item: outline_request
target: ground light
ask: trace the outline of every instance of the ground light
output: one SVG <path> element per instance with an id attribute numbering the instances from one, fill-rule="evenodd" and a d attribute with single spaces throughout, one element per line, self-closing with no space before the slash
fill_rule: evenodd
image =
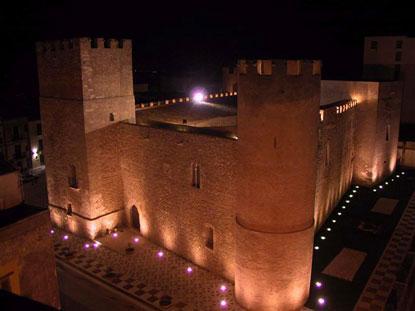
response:
<path id="1" fill-rule="evenodd" d="M 139 238 L 137 237 L 136 237 L 132 240 L 136 243 L 140 242 L 139 241 Z"/>
<path id="2" fill-rule="evenodd" d="M 320 240 L 325 240 L 327 238 L 324 236 L 319 237 L 322 239 Z"/>
<path id="3" fill-rule="evenodd" d="M 85 249 L 87 249 L 91 246 L 90 245 L 89 243 L 85 243 L 84 246 Z"/>
<path id="4" fill-rule="evenodd" d="M 227 303 L 226 300 L 221 300 L 220 303 L 221 308 L 226 308 L 227 307 Z"/>
<path id="5" fill-rule="evenodd" d="M 189 274 L 193 272 L 193 271 L 192 267 L 187 267 L 186 272 Z"/>
<path id="6" fill-rule="evenodd" d="M 333 219 L 332 222 L 335 223 L 336 223 L 336 219 Z"/>
<path id="7" fill-rule="evenodd" d="M 315 251 L 316 250 L 319 250 L 319 246 L 314 246 Z"/>
<path id="8" fill-rule="evenodd" d="M 50 234 L 54 234 L 55 232 L 52 228 L 50 231 Z"/>
<path id="9" fill-rule="evenodd" d="M 68 235 L 64 235 L 63 238 L 63 240 L 68 240 L 69 238 L 69 236 Z"/>
<path id="10" fill-rule="evenodd" d="M 353 193 L 356 193 L 358 191 L 356 190 L 352 190 Z"/>
<path id="11" fill-rule="evenodd" d="M 374 189 L 373 188 L 373 192 L 376 192 L 378 190 Z"/>
<path id="12" fill-rule="evenodd" d="M 346 206 L 344 205 L 343 204 L 342 209 L 346 209 Z"/>
<path id="13" fill-rule="evenodd" d="M 227 290 L 227 289 L 226 285 L 221 285 L 220 288 L 221 293 L 222 292 L 226 292 Z"/>
<path id="14" fill-rule="evenodd" d="M 158 257 L 161 258 L 164 256 L 164 252 L 163 251 L 159 251 L 157 254 Z"/>
<path id="15" fill-rule="evenodd" d="M 338 212 L 337 215 L 341 216 L 343 214 L 340 212 Z"/>
<path id="16" fill-rule="evenodd" d="M 118 233 L 116 232 L 115 231 L 112 235 L 112 237 L 116 238 L 117 236 L 118 238 Z"/>
<path id="17" fill-rule="evenodd" d="M 330 231 L 331 231 L 331 228 L 329 227 L 325 230 Z"/>

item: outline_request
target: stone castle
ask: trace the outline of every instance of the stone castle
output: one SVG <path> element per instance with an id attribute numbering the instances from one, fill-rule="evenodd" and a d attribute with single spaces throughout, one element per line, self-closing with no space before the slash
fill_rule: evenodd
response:
<path id="1" fill-rule="evenodd" d="M 212 125 L 215 130 L 209 130 L 209 120 L 203 123 L 205 127 L 138 122 L 140 109 L 136 107 L 133 93 L 131 40 L 78 39 L 37 43 L 37 52 L 41 111 L 50 213 L 54 225 L 92 239 L 116 227 L 129 226 L 136 228 L 146 238 L 235 283 L 236 298 L 240 305 L 251 310 L 296 310 L 301 308 L 307 299 L 309 290 L 314 233 L 352 183 L 364 186 L 376 184 L 394 171 L 396 165 L 401 95 L 400 82 L 326 81 L 320 78 L 321 65 L 319 61 L 293 60 L 240 60 L 234 71 L 225 70 L 225 91 L 237 92 L 237 112 L 234 116 L 236 127 Z M 191 102 L 179 100 L 169 108 L 193 106 Z M 154 107 L 151 113 L 156 114 L 166 107 Z"/>

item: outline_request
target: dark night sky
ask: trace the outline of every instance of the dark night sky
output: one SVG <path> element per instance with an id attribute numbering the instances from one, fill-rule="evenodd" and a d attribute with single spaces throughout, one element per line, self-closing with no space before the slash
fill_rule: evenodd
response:
<path id="1" fill-rule="evenodd" d="M 155 69 L 173 72 L 194 71 L 204 74 L 219 72 L 221 66 L 233 62 L 238 58 L 289 57 L 322 58 L 324 65 L 323 74 L 327 77 L 345 77 L 358 75 L 361 69 L 363 36 L 374 34 L 413 34 L 415 30 L 413 11 L 407 6 L 397 1 L 364 1 L 312 0 L 276 2 L 271 6 L 254 0 L 250 3 L 224 1 L 216 6 L 212 1 L 187 3 L 176 1 L 87 1 L 48 1 L 36 0 L 29 4 L 19 3 L 11 7 L 0 7 L 0 28 L 3 54 L 0 63 L 0 102 L 3 107 L 10 107 L 20 101 L 25 101 L 25 105 L 32 105 L 36 96 L 36 68 L 33 42 L 40 39 L 57 39 L 81 36 L 127 37 L 134 39 L 134 63 L 136 69 Z"/>

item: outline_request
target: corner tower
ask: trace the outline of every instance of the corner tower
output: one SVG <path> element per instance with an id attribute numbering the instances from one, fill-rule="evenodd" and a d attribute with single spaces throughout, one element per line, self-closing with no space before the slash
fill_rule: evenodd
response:
<path id="1" fill-rule="evenodd" d="M 77 38 L 79 39 L 37 43 L 37 53 L 41 115 L 43 131 L 49 205 L 53 222 L 59 226 L 80 234 L 93 238 L 101 232 L 112 228 L 122 222 L 124 213 L 123 209 L 122 184 L 119 167 L 117 142 L 118 130 L 117 121 L 135 122 L 135 111 L 132 78 L 131 40 L 124 40 Z"/>
<path id="2" fill-rule="evenodd" d="M 244 307 L 250 310 L 300 310 L 308 297 L 310 281 L 313 246 L 313 219 L 315 188 L 320 94 L 320 61 L 307 61 L 259 60 L 254 62 L 239 61 L 238 68 L 238 159 L 240 183 L 236 213 L 236 251 L 235 292 L 237 301 Z"/>

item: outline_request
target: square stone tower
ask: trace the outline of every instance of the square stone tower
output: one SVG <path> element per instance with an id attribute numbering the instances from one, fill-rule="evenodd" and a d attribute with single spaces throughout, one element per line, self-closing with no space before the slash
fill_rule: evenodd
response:
<path id="1" fill-rule="evenodd" d="M 48 194 L 52 220 L 57 225 L 77 233 L 93 238 L 100 233 L 123 222 L 124 209 L 121 178 L 118 157 L 117 139 L 118 135 L 118 123 L 122 121 L 135 122 L 135 107 L 133 94 L 131 40 L 124 40 L 77 38 L 79 39 L 37 43 L 37 54 L 42 125 L 44 132 L 44 151 L 46 166 Z"/>

